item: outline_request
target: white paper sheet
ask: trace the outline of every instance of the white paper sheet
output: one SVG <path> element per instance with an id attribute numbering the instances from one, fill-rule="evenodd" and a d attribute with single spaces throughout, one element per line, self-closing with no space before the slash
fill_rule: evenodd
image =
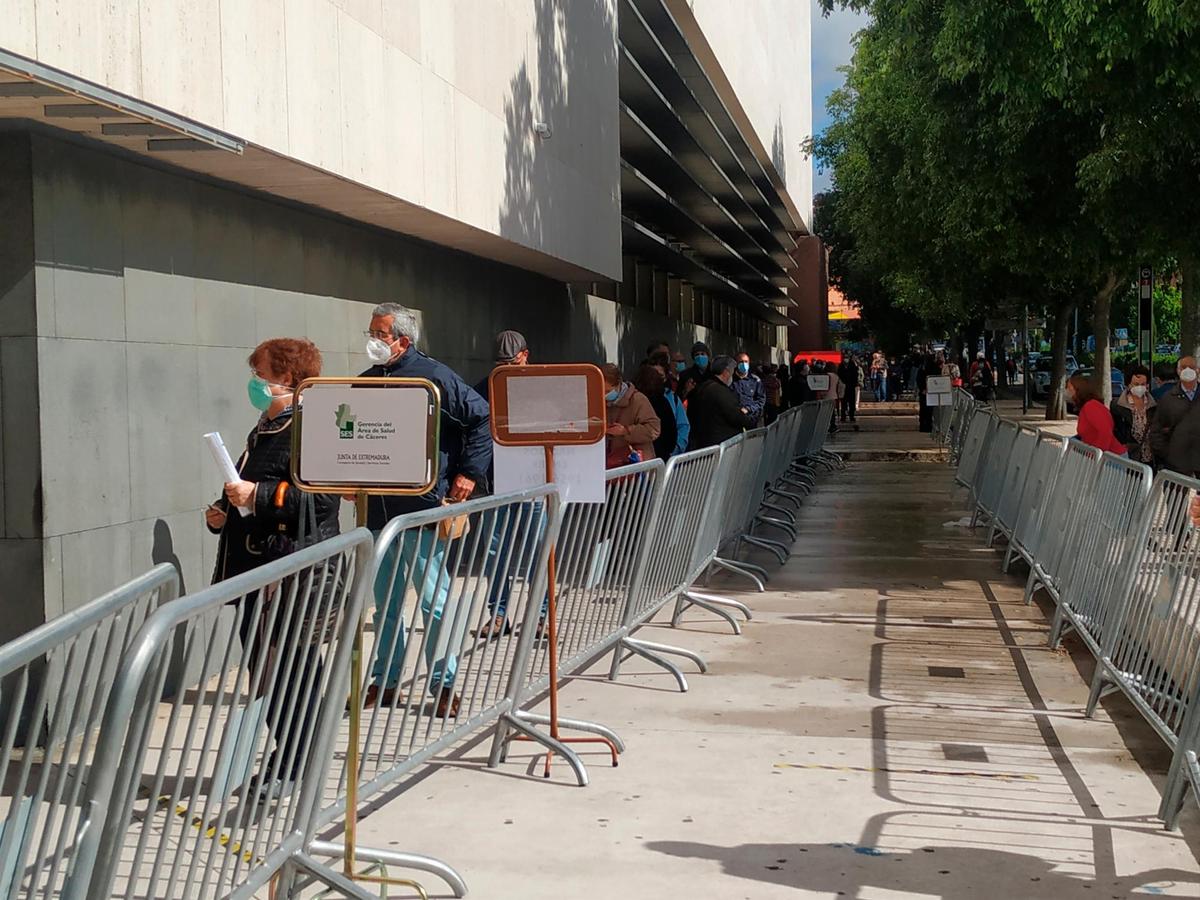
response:
<path id="1" fill-rule="evenodd" d="M 224 479 L 224 483 L 236 482 L 242 480 L 224 444 L 219 432 L 212 432 L 203 435 L 215 462 Z M 249 515 L 252 510 L 244 507 L 236 507 L 243 517 Z"/>
<path id="2" fill-rule="evenodd" d="M 514 375 L 506 379 L 509 418 L 508 429 L 512 434 L 585 433 L 588 429 L 588 410 L 587 377 L 580 375 L 549 377 L 522 377 Z"/>
<path id="3" fill-rule="evenodd" d="M 554 448 L 555 481 L 566 503 L 603 503 L 605 498 L 605 441 L 585 446 L 560 446 Z M 511 447 L 493 444 L 494 493 L 506 493 L 540 486 L 546 483 L 544 450 L 540 447 Z"/>

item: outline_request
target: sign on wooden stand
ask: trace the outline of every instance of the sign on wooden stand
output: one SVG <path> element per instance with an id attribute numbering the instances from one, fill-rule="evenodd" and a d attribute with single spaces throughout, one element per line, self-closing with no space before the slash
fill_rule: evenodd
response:
<path id="1" fill-rule="evenodd" d="M 600 369 L 591 365 L 550 365 L 505 366 L 494 369 L 489 380 L 493 440 L 501 451 L 510 448 L 540 448 L 543 460 L 544 483 L 556 483 L 555 450 L 570 452 L 591 447 L 603 449 L 607 428 L 604 379 Z M 551 737 L 564 743 L 601 743 L 608 746 L 615 767 L 618 760 L 618 748 L 606 737 L 561 737 L 558 711 L 557 580 L 555 550 L 551 548 L 548 557 L 547 588 L 547 620 L 550 712 L 549 725 Z M 601 451 L 595 471 L 579 470 L 578 477 L 581 482 L 598 479 L 603 502 L 604 455 Z M 550 777 L 553 752 L 548 751 L 543 776 Z M 528 740 L 523 735 L 513 740 Z"/>
<path id="2" fill-rule="evenodd" d="M 439 481 L 440 391 L 430 380 L 406 378 L 316 378 L 303 381 L 295 391 L 290 480 L 297 490 L 355 496 L 357 526 L 366 527 L 369 495 L 424 495 Z M 356 881 L 412 887 L 425 897 L 421 884 L 405 879 L 356 872 L 355 843 L 362 706 L 363 620 L 359 618 L 351 659 L 344 870 L 347 877 Z"/>

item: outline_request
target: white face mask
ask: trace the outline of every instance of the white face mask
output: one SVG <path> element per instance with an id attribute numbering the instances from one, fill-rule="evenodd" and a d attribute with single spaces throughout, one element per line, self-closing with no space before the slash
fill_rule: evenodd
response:
<path id="1" fill-rule="evenodd" d="M 1195 383 L 1197 379 L 1197 371 L 1190 367 L 1186 367 L 1179 372 L 1181 381 L 1186 382 Z"/>
<path id="2" fill-rule="evenodd" d="M 1144 397 L 1147 391 L 1147 387 L 1144 385 L 1135 385 L 1130 388 L 1131 395 L 1140 398 Z"/>
<path id="3" fill-rule="evenodd" d="M 378 338 L 372 337 L 366 342 L 366 354 L 371 361 L 376 364 L 383 364 L 389 361 L 393 354 L 393 350 L 391 346 Z"/>

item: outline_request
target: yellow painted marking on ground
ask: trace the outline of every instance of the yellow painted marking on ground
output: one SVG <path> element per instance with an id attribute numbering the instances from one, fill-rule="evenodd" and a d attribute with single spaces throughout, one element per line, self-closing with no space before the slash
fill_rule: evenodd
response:
<path id="1" fill-rule="evenodd" d="M 203 831 L 205 836 L 210 839 L 218 834 L 215 826 L 206 827 L 201 817 L 197 816 L 191 816 L 187 806 L 178 803 L 174 808 L 175 815 L 184 820 L 190 819 L 190 824 L 197 830 Z M 232 841 L 229 833 L 222 833 L 218 841 L 219 845 L 230 850 L 233 854 L 242 856 L 244 862 L 248 864 L 253 862 L 262 863 L 262 858 L 254 859 L 252 853 L 248 851 L 243 853 L 240 842 Z M 160 809 L 168 807 L 171 801 L 169 796 L 163 795 L 158 798 L 158 805 Z"/>

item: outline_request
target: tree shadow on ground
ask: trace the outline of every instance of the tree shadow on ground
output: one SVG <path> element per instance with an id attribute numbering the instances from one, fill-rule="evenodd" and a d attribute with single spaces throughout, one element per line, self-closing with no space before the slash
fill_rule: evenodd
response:
<path id="1" fill-rule="evenodd" d="M 1123 898 L 1140 889 L 1152 894 L 1165 893 L 1179 886 L 1195 887 L 1188 897 L 1200 892 L 1200 881 L 1194 873 L 1172 868 L 1153 869 L 1127 876 L 1095 880 L 1056 871 L 1053 865 L 1035 856 L 998 850 L 930 845 L 911 851 L 885 851 L 874 847 L 845 844 L 744 844 L 729 847 L 684 841 L 656 841 L 645 844 L 650 850 L 679 858 L 709 860 L 719 863 L 725 875 L 779 886 L 857 898 L 863 888 L 899 891 L 951 900 L 977 900 L 983 896 L 1054 900 L 1071 896 Z"/>

